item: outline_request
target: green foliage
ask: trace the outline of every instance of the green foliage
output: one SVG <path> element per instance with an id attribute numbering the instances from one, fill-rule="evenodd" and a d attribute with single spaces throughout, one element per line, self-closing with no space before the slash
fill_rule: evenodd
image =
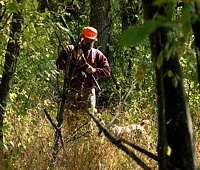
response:
<path id="1" fill-rule="evenodd" d="M 162 21 L 156 20 L 151 20 L 147 21 L 142 27 L 131 27 L 126 31 L 122 35 L 121 44 L 124 45 L 128 46 L 133 45 L 135 45 L 146 38 L 154 31 L 160 26 L 161 26 Z"/>
<path id="2" fill-rule="evenodd" d="M 7 158 L 5 162 L 5 168 L 10 169 L 30 168 L 35 169 L 46 169 L 51 158 L 52 149 L 54 137 L 54 130 L 44 115 L 43 109 L 46 108 L 55 122 L 62 88 L 63 77 L 63 73 L 57 71 L 55 64 L 59 52 L 62 47 L 70 43 L 69 38 L 67 34 L 69 30 L 64 29 L 60 21 L 59 16 L 66 2 L 60 3 L 55 2 L 54 8 L 58 10 L 51 13 L 46 9 L 42 12 L 38 11 L 38 0 L 31 1 L 25 0 L 20 3 L 7 0 L 6 3 L 1 1 L 2 8 L 8 8 L 0 23 L 0 57 L 0 75 L 2 74 L 4 63 L 4 56 L 6 52 L 10 31 L 11 13 L 23 8 L 23 15 L 24 21 L 22 25 L 22 31 L 20 39 L 20 54 L 18 58 L 16 71 L 13 79 L 13 83 L 5 117 L 4 128 L 4 139 Z M 163 56 L 167 59 L 176 51 L 178 51 L 180 62 L 183 69 L 184 81 L 192 115 L 194 114 L 194 119 L 198 120 L 196 115 L 199 110 L 199 98 L 197 84 L 196 62 L 194 48 L 193 44 L 194 38 L 191 32 L 191 25 L 190 18 L 195 17 L 193 2 L 191 2 L 176 11 L 172 11 L 175 1 L 171 1 L 167 9 L 170 10 L 170 15 L 173 20 L 169 21 L 161 16 L 156 16 L 154 20 L 151 20 L 143 24 L 143 13 L 141 11 L 137 15 L 138 20 L 136 25 L 129 27 L 127 31 L 121 32 L 121 13 L 119 1 L 112 1 L 112 10 L 110 14 L 112 22 L 110 29 L 110 34 L 109 53 L 108 57 L 112 70 L 112 76 L 105 80 L 100 80 L 100 84 L 102 89 L 102 95 L 108 97 L 108 110 L 100 110 L 100 116 L 105 122 L 109 122 L 118 110 L 123 98 L 130 88 L 132 84 L 136 83 L 134 90 L 131 93 L 126 102 L 123 110 L 116 122 L 121 125 L 125 125 L 137 122 L 142 119 L 148 119 L 152 121 L 150 132 L 154 142 L 157 140 L 156 107 L 155 73 L 148 40 L 148 36 L 160 26 L 173 28 L 174 35 L 168 35 L 169 43 L 175 35 L 175 42 L 172 47 L 166 46 L 164 51 L 162 51 L 156 64 L 158 68 L 162 66 Z M 104 145 L 95 135 L 92 145 L 84 144 L 77 150 L 87 159 L 91 159 L 89 149 L 97 153 L 95 159 L 101 158 L 102 165 L 108 168 L 126 167 L 130 169 L 135 166 L 130 160 L 108 142 Z M 88 1 L 84 1 L 73 1 L 75 6 L 79 9 L 87 9 L 82 11 L 79 22 L 71 14 L 63 13 L 64 17 L 69 16 L 73 20 L 66 20 L 70 29 L 70 33 L 78 40 L 81 27 L 89 24 L 89 18 Z M 136 75 L 139 68 L 144 68 L 145 72 L 145 77 L 141 82 L 137 83 Z M 166 74 L 171 77 L 174 85 L 176 88 L 178 77 L 169 69 Z M 76 154 L 73 158 L 81 163 L 80 157 Z M 156 1 L 158 5 L 168 1 Z M 169 148 L 165 151 L 169 153 Z"/>

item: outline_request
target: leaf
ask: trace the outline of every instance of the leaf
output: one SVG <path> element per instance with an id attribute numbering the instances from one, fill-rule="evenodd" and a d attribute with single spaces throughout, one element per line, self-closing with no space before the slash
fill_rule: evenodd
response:
<path id="1" fill-rule="evenodd" d="M 79 1 L 75 0 L 73 1 L 73 5 L 75 5 L 79 10 L 80 8 Z"/>
<path id="2" fill-rule="evenodd" d="M 198 74 L 199 73 L 195 72 L 194 81 L 194 87 L 197 88 L 199 84 Z"/>
<path id="3" fill-rule="evenodd" d="M 27 112 L 22 110 L 18 112 L 17 111 L 17 115 L 19 115 L 23 116 L 27 115 Z"/>
<path id="4" fill-rule="evenodd" d="M 37 0 L 33 0 L 33 3 L 36 9 L 38 8 L 38 4 Z"/>
<path id="5" fill-rule="evenodd" d="M 140 27 L 129 27 L 122 35 L 120 42 L 122 45 L 129 46 L 134 45 L 138 43 L 142 40 L 148 36 L 160 26 L 162 22 L 159 20 L 150 20 L 146 22 L 147 23 Z"/>
<path id="6" fill-rule="evenodd" d="M 166 155 L 170 156 L 171 155 L 171 151 L 172 151 L 170 146 L 168 145 L 164 145 L 164 151 L 166 154 Z"/>
<path id="7" fill-rule="evenodd" d="M 168 70 L 167 73 L 168 77 L 172 77 L 174 75 L 172 71 L 170 70 Z"/>
<path id="8" fill-rule="evenodd" d="M 144 69 L 143 68 L 139 68 L 136 75 L 137 80 L 141 81 L 142 80 L 144 79 L 145 73 Z"/>
<path id="9" fill-rule="evenodd" d="M 158 69 L 160 69 L 163 63 L 163 56 L 160 54 L 157 58 L 156 65 Z"/>
<path id="10" fill-rule="evenodd" d="M 172 83 L 175 88 L 177 88 L 178 84 L 178 80 L 176 76 L 173 76 L 172 79 Z"/>
<path id="11" fill-rule="evenodd" d="M 172 32 L 171 31 L 167 33 L 168 44 L 169 43 L 173 42 L 174 37 Z"/>
<path id="12" fill-rule="evenodd" d="M 8 146 L 7 145 L 3 143 L 4 148 L 7 150 L 8 150 Z"/>
<path id="13" fill-rule="evenodd" d="M 184 5 L 181 16 L 180 23 L 181 23 L 184 36 L 185 36 L 190 32 L 191 28 L 191 19 L 190 21 L 191 15 L 191 9 L 192 11 L 190 4 L 185 4 L 187 5 Z"/>
<path id="14" fill-rule="evenodd" d="M 166 56 L 165 57 L 167 60 L 168 61 L 174 52 L 174 46 L 171 46 L 167 52 Z"/>

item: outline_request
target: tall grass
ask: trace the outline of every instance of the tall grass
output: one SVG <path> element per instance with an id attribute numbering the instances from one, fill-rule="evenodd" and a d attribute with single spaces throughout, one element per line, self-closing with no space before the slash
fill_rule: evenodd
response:
<path id="1" fill-rule="evenodd" d="M 42 112 L 31 112 L 26 115 L 7 114 L 5 118 L 4 135 L 5 149 L 5 165 L 4 169 L 9 170 L 86 170 L 90 169 L 93 170 L 138 170 L 143 169 L 134 162 L 134 161 L 121 150 L 112 144 L 104 135 L 105 134 L 98 135 L 98 129 L 94 123 L 92 123 L 93 131 L 85 132 L 86 131 L 90 130 L 87 126 L 78 130 L 77 134 L 74 134 L 74 138 L 70 138 L 69 134 L 67 131 L 66 127 L 63 127 L 63 134 L 67 155 L 65 155 L 61 144 L 59 147 L 59 152 L 56 160 L 52 160 L 52 156 L 54 141 L 55 130 Z M 147 144 L 147 141 L 141 138 L 136 140 L 135 144 L 155 154 L 156 154 L 157 128 L 157 123 L 156 114 L 152 114 L 151 108 L 146 108 L 137 120 L 147 119 L 150 120 L 150 124 L 145 127 L 146 131 L 150 136 L 152 140 L 149 148 Z M 152 169 L 157 170 L 158 168 L 157 162 L 137 151 L 132 149 L 132 151 Z M 196 112 L 196 118 L 194 122 L 196 143 L 198 156 L 198 161 L 200 160 L 199 156 L 200 144 L 198 139 L 200 134 L 199 123 L 199 112 Z M 120 119 L 119 117 L 118 123 L 129 124 L 128 120 Z M 99 115 L 111 115 L 107 109 L 106 113 Z M 107 121 L 110 119 L 107 116 Z"/>

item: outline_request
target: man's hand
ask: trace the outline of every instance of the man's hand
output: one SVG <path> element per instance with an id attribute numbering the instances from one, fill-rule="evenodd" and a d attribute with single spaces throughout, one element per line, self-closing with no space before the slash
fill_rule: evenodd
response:
<path id="1" fill-rule="evenodd" d="M 96 72 L 96 71 L 97 70 L 90 65 L 88 64 L 87 63 L 88 67 L 86 70 L 87 73 L 91 73 L 92 74 Z"/>

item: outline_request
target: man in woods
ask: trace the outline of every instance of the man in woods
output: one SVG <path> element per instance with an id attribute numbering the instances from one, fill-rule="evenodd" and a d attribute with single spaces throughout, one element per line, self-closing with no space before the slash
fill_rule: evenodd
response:
<path id="1" fill-rule="evenodd" d="M 66 111 L 66 115 L 64 115 L 64 120 L 65 118 L 69 129 L 73 130 L 75 123 L 80 117 L 82 119 L 88 116 L 86 116 L 85 108 L 95 108 L 96 104 L 96 100 L 95 89 L 98 85 L 96 80 L 99 78 L 106 78 L 110 76 L 111 70 L 108 61 L 106 57 L 100 50 L 93 48 L 95 40 L 97 42 L 97 34 L 98 34 L 96 29 L 92 27 L 84 27 L 82 30 L 82 34 L 83 40 L 76 46 L 72 45 L 68 45 L 65 49 L 61 50 L 60 54 L 56 62 L 57 68 L 60 70 L 69 69 L 69 73 L 68 78 L 69 82 L 66 82 L 70 85 L 67 88 Z"/>

